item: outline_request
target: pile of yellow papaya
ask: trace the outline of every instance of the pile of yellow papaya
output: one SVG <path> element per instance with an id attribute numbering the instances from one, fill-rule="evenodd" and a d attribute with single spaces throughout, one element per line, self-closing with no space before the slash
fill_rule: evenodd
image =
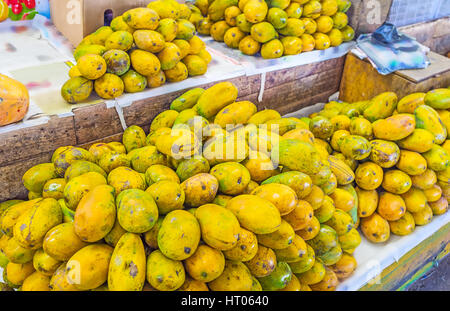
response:
<path id="1" fill-rule="evenodd" d="M 205 74 L 212 55 L 205 49 L 205 43 L 197 36 L 195 27 L 189 20 L 191 11 L 186 4 L 180 4 L 174 0 L 159 0 L 150 3 L 147 7 L 132 9 L 113 19 L 110 26 L 104 26 L 84 38 L 74 51 L 74 57 L 77 62 L 69 71 L 70 79 L 62 86 L 61 93 L 63 98 L 70 103 L 76 103 L 86 100 L 94 90 L 101 97 L 105 99 L 117 98 L 124 93 L 134 93 L 143 91 L 147 88 L 156 88 L 167 82 L 175 82 L 184 80 L 191 76 L 196 76 Z"/>
<path id="2" fill-rule="evenodd" d="M 330 179 L 331 167 L 320 151 L 325 141 L 314 137 L 306 122 L 297 118 L 282 118 L 276 110 L 257 111 L 256 105 L 248 101 L 237 101 L 238 89 L 231 82 L 221 82 L 207 89 L 191 89 L 172 102 L 170 108 L 154 118 L 147 133 L 140 126 L 131 126 L 124 131 L 122 142 L 96 143 L 86 149 L 70 146 L 58 148 L 49 163 L 37 164 L 23 175 L 23 184 L 29 191 L 28 201 L 13 200 L 0 203 L 0 264 L 4 269 L 5 286 L 29 290 L 273 290 L 334 290 L 340 281 L 351 275 L 357 265 L 352 253 L 362 240 L 356 228 L 357 202 L 356 192 L 350 185 L 336 189 L 338 181 Z M 344 194 L 352 202 L 345 206 L 339 201 Z"/>
<path id="3" fill-rule="evenodd" d="M 192 13 L 189 20 L 195 24 L 200 34 L 209 35 L 216 41 L 223 42 L 230 48 L 239 49 L 243 54 L 250 55 L 258 54 L 267 59 L 278 58 L 284 55 L 294 55 L 315 49 L 322 50 L 337 46 L 354 38 L 354 31 L 348 24 L 348 18 L 346 14 L 351 5 L 351 0 L 216 0 L 212 1 L 206 0 L 195 0 L 194 5 L 190 6 Z"/>
<path id="4" fill-rule="evenodd" d="M 448 207 L 450 158 L 447 141 L 450 117 L 450 88 L 409 95 L 399 101 L 394 93 L 383 93 L 369 101 L 354 103 L 330 102 L 319 112 L 304 118 L 282 117 L 277 111 L 269 109 L 258 111 L 257 106 L 250 101 L 237 101 L 238 89 L 231 82 L 220 82 L 207 89 L 197 88 L 189 90 L 171 103 L 170 108 L 154 117 L 148 132 L 135 124 L 125 130 L 121 142 L 95 143 L 87 149 L 72 146 L 58 147 L 49 163 L 38 164 L 24 173 L 23 182 L 29 193 L 28 201 L 13 200 L 0 203 L 0 266 L 4 268 L 2 287 L 24 290 L 86 290 L 237 291 L 280 290 L 284 291 L 335 290 L 340 281 L 349 277 L 358 266 L 352 252 L 362 243 L 358 227 L 368 239 L 375 242 L 385 242 L 391 233 L 401 235 L 411 233 L 415 226 L 428 223 L 432 216 L 444 213 Z"/>
<path id="5" fill-rule="evenodd" d="M 332 155 L 329 157 L 332 171 L 338 180 L 343 179 L 345 183 L 355 181 L 358 200 L 358 214 L 361 230 L 367 239 L 375 243 L 387 242 L 391 233 L 400 236 L 411 234 L 416 227 L 428 224 L 435 215 L 441 215 L 447 211 L 450 197 L 450 95 L 450 88 L 442 88 L 423 93 L 415 93 L 398 99 L 395 93 L 389 92 L 383 93 L 370 100 L 350 104 L 334 102 L 327 103 L 323 110 L 310 116 L 310 125 L 313 133 L 329 141 L 324 144 L 327 152 Z M 347 201 L 342 197 L 341 202 Z"/>

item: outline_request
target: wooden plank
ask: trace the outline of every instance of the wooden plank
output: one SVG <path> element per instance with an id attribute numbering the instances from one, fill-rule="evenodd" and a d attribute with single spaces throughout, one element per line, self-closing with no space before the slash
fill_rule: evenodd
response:
<path id="1" fill-rule="evenodd" d="M 316 103 L 325 101 L 331 95 L 339 90 L 340 79 L 342 72 L 342 68 L 336 67 L 331 70 L 310 75 L 302 79 L 289 82 L 279 86 L 265 90 L 262 103 L 257 103 L 259 109 L 268 108 L 277 110 L 282 114 L 286 114 Z"/>
<path id="2" fill-rule="evenodd" d="M 442 259 L 441 253 L 447 249 L 450 242 L 450 224 L 448 223 L 430 237 L 422 242 L 406 254 L 397 262 L 384 269 L 378 277 L 379 282 L 370 282 L 360 289 L 362 291 L 381 291 L 394 290 L 402 287 L 409 280 L 414 277 L 415 273 L 430 262 L 436 259 Z M 427 267 L 422 271 L 425 272 Z"/>
<path id="3" fill-rule="evenodd" d="M 0 202 L 10 199 L 17 198 L 23 199 L 27 197 L 28 192 L 22 183 L 22 176 L 28 169 L 37 164 L 49 162 L 51 159 L 52 152 L 48 152 L 40 154 L 28 159 L 24 159 L 18 162 L 0 167 L 0 185 L 3 185 L 0 189 Z"/>
<path id="4" fill-rule="evenodd" d="M 401 286 L 397 288 L 397 291 L 402 291 L 406 290 L 412 285 L 429 271 L 435 267 L 439 266 L 440 261 L 444 259 L 450 252 L 450 243 L 445 246 L 445 247 L 436 257 L 436 258 L 430 261 L 423 266 L 404 282 Z"/>
<path id="5" fill-rule="evenodd" d="M 120 134 L 114 134 L 114 135 L 103 138 L 79 145 L 79 147 L 86 149 L 86 150 L 90 148 L 93 144 L 103 142 L 103 143 L 116 142 L 122 142 L 122 139 L 123 133 L 118 133 Z"/>
<path id="6" fill-rule="evenodd" d="M 123 131 L 117 112 L 114 108 L 107 109 L 105 103 L 102 103 L 78 108 L 73 110 L 76 136 L 76 143 L 81 144 L 115 134 Z"/>
<path id="7" fill-rule="evenodd" d="M 341 57 L 324 61 L 295 67 L 271 72 L 268 72 L 266 75 L 265 87 L 268 89 L 277 86 L 282 85 L 289 82 L 296 81 L 300 80 L 306 77 L 319 73 L 327 72 L 338 68 L 343 69 L 344 64 L 345 60 L 345 56 Z"/>
<path id="8" fill-rule="evenodd" d="M 430 64 L 427 68 L 421 69 L 400 70 L 395 72 L 398 75 L 407 79 L 412 82 L 417 83 L 421 82 L 425 80 L 443 73 L 450 70 L 450 59 L 446 57 L 440 55 L 434 52 L 430 51 L 427 56 L 429 57 Z"/>
<path id="9" fill-rule="evenodd" d="M 353 102 L 367 100 L 383 92 L 392 91 L 396 93 L 399 99 L 409 94 L 417 92 L 426 92 L 434 88 L 447 87 L 450 83 L 450 70 L 438 76 L 426 80 L 419 83 L 414 83 L 394 73 L 387 75 L 380 75 L 377 71 L 368 61 L 362 60 L 350 53 L 347 56 L 342 77 L 340 88 L 340 99 L 347 102 Z"/>
<path id="10" fill-rule="evenodd" d="M 74 122 L 72 117 L 58 118 L 60 117 L 51 117 L 48 123 L 36 126 L 20 129 L 19 130 L 0 134 L 0 141 L 2 142 L 0 146 L 0 166 L 22 161 L 22 160 L 47 152 L 52 152 L 58 147 L 62 145 L 73 145 L 77 144 L 75 136 Z"/>

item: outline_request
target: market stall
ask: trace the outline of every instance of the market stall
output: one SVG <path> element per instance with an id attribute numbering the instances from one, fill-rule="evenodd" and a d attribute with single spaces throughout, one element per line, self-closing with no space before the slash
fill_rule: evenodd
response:
<path id="1" fill-rule="evenodd" d="M 377 13 L 365 1 L 329 0 L 266 1 L 257 0 L 173 1 L 82 2 L 78 17 L 66 3 L 51 1 L 52 19 L 35 13 L 30 3 L 0 0 L 0 13 L 4 2 L 11 18 L 1 23 L 0 73 L 14 80 L 8 88 L 24 86 L 30 97 L 24 118 L 0 127 L 0 223 L 0 265 L 2 289 L 48 290 L 210 290 L 215 291 L 290 290 L 404 290 L 450 252 L 450 215 L 447 211 L 450 191 L 450 123 L 450 60 L 444 56 L 450 49 L 448 9 L 443 0 L 433 2 L 424 18 L 411 20 L 400 14 L 403 1 L 380 1 Z M 359 34 L 370 36 L 386 21 L 396 24 L 410 47 L 422 63 L 414 70 L 383 67 L 374 58 L 382 54 L 373 39 L 365 49 Z M 85 272 L 95 265 L 96 273 Z"/>

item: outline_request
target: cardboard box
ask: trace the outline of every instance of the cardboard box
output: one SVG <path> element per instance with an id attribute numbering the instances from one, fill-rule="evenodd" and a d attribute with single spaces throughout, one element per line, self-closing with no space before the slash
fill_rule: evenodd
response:
<path id="1" fill-rule="evenodd" d="M 76 47 L 85 36 L 95 31 L 100 27 L 105 25 L 105 16 L 112 13 L 113 18 L 122 14 L 126 11 L 133 8 L 146 6 L 151 0 L 50 0 L 50 5 L 52 21 L 60 32 Z"/>
<path id="2" fill-rule="evenodd" d="M 355 38 L 364 33 L 370 33 L 377 29 L 380 26 L 387 20 L 392 3 L 395 0 L 379 0 L 375 1 L 369 0 L 352 0 L 352 5 L 347 13 L 349 20 L 349 25 L 354 29 L 356 34 Z"/>

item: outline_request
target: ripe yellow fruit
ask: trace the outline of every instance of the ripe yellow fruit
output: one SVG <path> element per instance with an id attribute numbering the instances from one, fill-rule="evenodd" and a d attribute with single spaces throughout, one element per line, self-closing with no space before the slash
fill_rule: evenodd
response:
<path id="1" fill-rule="evenodd" d="M 301 38 L 303 45 L 303 51 L 305 52 L 314 50 L 316 43 L 314 37 L 309 34 L 304 34 L 299 38 Z"/>
<path id="2" fill-rule="evenodd" d="M 327 33 L 331 31 L 334 23 L 332 18 L 328 16 L 320 16 L 320 17 L 316 19 L 317 25 L 317 30 L 318 32 Z"/>
<path id="3" fill-rule="evenodd" d="M 333 29 L 328 33 L 327 34 L 330 39 L 330 45 L 334 47 L 341 45 L 343 41 L 343 36 L 340 30 L 336 29 Z"/>

